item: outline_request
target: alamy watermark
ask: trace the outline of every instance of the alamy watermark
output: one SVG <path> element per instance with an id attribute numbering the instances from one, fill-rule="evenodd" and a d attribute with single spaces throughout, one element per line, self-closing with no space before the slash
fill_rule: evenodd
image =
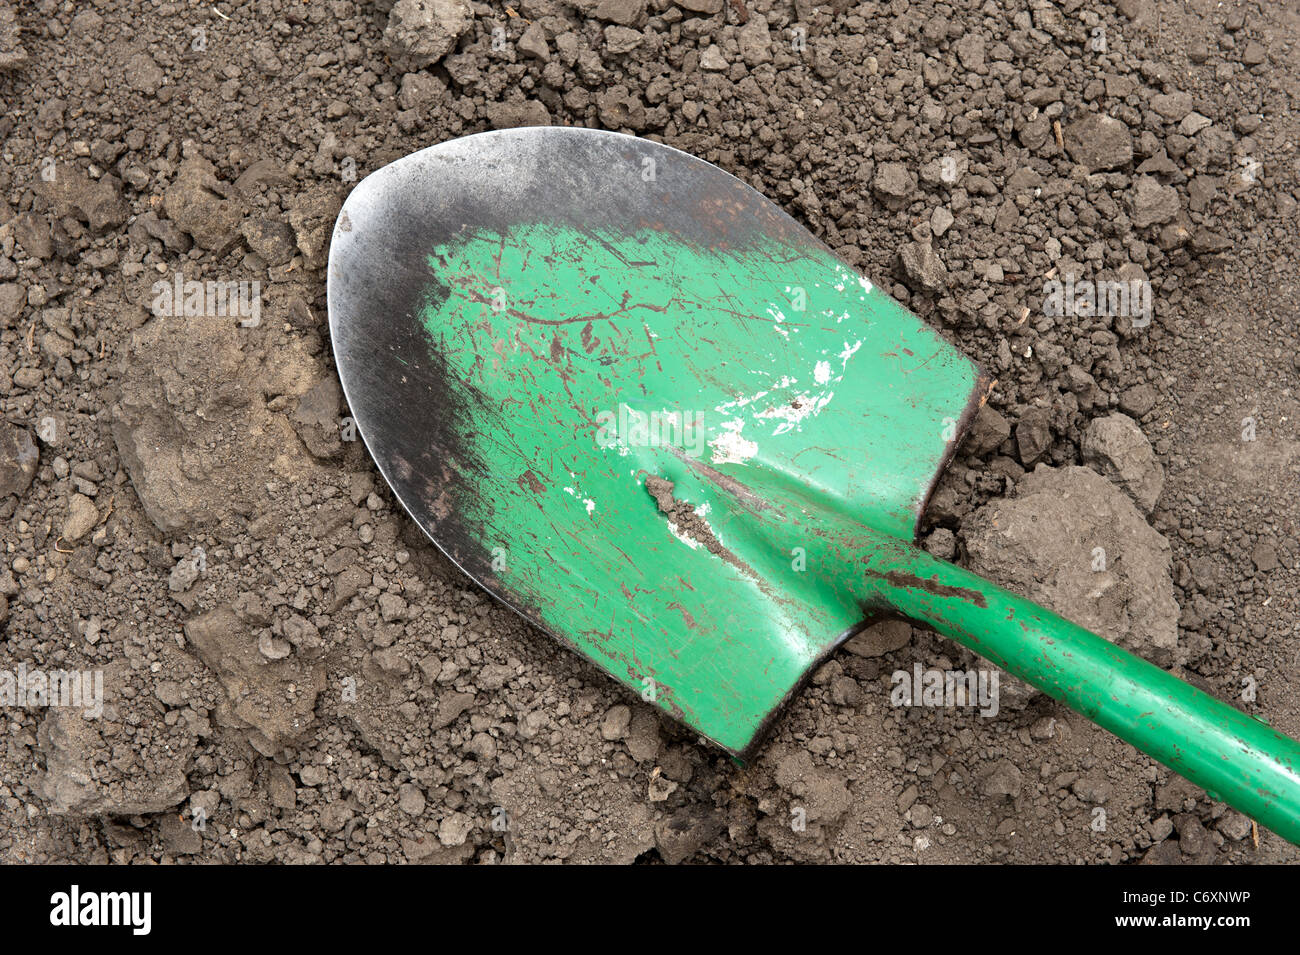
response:
<path id="1" fill-rule="evenodd" d="M 81 708 L 86 718 L 99 719 L 103 712 L 103 670 L 58 670 L 46 671 L 38 668 L 28 669 L 25 663 L 19 663 L 16 670 L 0 669 L 0 707 L 70 707 Z"/>
<path id="2" fill-rule="evenodd" d="M 1126 281 L 1100 280 L 1083 280 L 1076 282 L 1072 275 L 1063 281 L 1054 278 L 1043 282 L 1044 314 L 1051 317 L 1072 316 L 1127 317 L 1132 319 L 1132 328 L 1142 328 L 1150 325 L 1152 314 L 1152 289 L 1149 281 L 1137 279 Z"/>
<path id="3" fill-rule="evenodd" d="M 688 457 L 699 458 L 704 454 L 706 436 L 701 424 L 702 413 L 698 412 L 659 410 L 642 413 L 621 403 L 616 411 L 602 410 L 595 417 L 598 427 L 596 442 L 602 448 L 621 447 L 679 447 Z"/>
<path id="4" fill-rule="evenodd" d="M 151 286 L 153 314 L 158 317 L 239 317 L 241 326 L 252 328 L 261 324 L 261 281 L 209 281 L 187 280 L 181 272 L 176 272 L 171 281 L 159 280 Z"/>
<path id="5" fill-rule="evenodd" d="M 83 891 L 74 883 L 67 892 L 54 892 L 50 898 L 51 909 L 49 917 L 50 924 L 56 927 L 105 926 L 129 927 L 136 936 L 150 935 L 152 896 L 150 891 Z"/>
<path id="6" fill-rule="evenodd" d="M 896 670 L 891 676 L 890 703 L 894 706 L 957 707 L 978 707 L 982 717 L 995 717 L 999 710 L 998 694 L 999 674 L 997 670 L 983 670 L 947 671 L 931 668 L 926 670 L 917 662 L 912 671 Z"/>

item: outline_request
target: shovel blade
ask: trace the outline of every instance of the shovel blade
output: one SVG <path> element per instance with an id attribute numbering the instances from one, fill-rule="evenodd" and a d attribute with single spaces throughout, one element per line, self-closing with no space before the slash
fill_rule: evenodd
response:
<path id="1" fill-rule="evenodd" d="M 733 754 L 743 755 L 807 674 L 863 621 L 860 571 L 845 543 L 912 539 L 924 504 L 985 391 L 977 368 L 917 317 L 836 258 L 823 244 L 752 188 L 709 164 L 662 145 L 618 134 L 576 129 L 540 128 L 479 134 L 422 150 L 378 171 L 356 186 L 333 231 L 328 279 L 330 329 L 339 373 L 359 433 L 402 505 L 440 548 L 471 577 L 537 626 Z"/>

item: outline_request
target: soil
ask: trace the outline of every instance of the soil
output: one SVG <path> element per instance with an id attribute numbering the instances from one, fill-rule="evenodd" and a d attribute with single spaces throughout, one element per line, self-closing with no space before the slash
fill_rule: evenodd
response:
<path id="1" fill-rule="evenodd" d="M 1300 186 L 1300 13 L 1289 4 L 1150 0 L 795 0 L 524 0 L 511 6 L 467 2 L 34 0 L 0 4 L 0 526 L 0 669 L 103 671 L 104 707 L 97 720 L 69 707 L 5 706 L 0 731 L 0 858 L 7 862 L 810 862 L 1271 863 L 1300 861 L 1300 851 L 1039 693 L 1010 687 L 995 718 L 970 709 L 891 706 L 892 672 L 977 667 L 975 658 L 931 634 L 893 621 L 852 639 L 791 704 L 753 765 L 739 767 L 495 603 L 435 549 L 395 504 L 350 427 L 329 351 L 323 266 L 336 211 L 355 180 L 418 147 L 491 128 L 544 123 L 613 129 L 655 138 L 721 166 L 778 202 L 846 260 L 936 326 L 999 380 L 929 509 L 925 546 L 1048 603 L 1294 737 L 1300 737 L 1300 440 L 1297 191 Z M 1048 280 L 1150 282 L 1150 315 L 1057 311 L 1046 304 Z M 165 307 L 175 278 L 254 284 L 258 310 Z M 1094 560 L 1091 538 L 1106 528 L 1110 562 L 1094 587 L 1060 563 Z"/>

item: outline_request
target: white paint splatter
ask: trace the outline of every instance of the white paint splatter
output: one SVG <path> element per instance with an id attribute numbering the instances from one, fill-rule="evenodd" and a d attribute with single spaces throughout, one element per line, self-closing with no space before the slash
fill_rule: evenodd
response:
<path id="1" fill-rule="evenodd" d="M 838 357 L 841 359 L 844 367 L 846 370 L 848 360 L 859 350 L 862 344 L 861 339 L 850 346 L 846 341 L 844 346 L 844 350 L 840 352 Z"/>
<path id="2" fill-rule="evenodd" d="M 789 332 L 781 326 L 786 320 L 786 318 L 779 308 L 773 304 L 769 304 L 767 311 L 774 321 L 773 327 L 775 331 L 787 339 L 789 338 Z"/>
<path id="3" fill-rule="evenodd" d="M 713 449 L 712 463 L 717 464 L 735 463 L 744 464 L 758 453 L 757 443 L 743 437 L 741 432 L 746 422 L 739 418 L 722 424 L 726 431 L 709 443 Z"/>
<path id="4" fill-rule="evenodd" d="M 771 407 L 759 413 L 756 417 L 765 419 L 781 421 L 773 432 L 773 437 L 785 433 L 798 427 L 805 418 L 819 414 L 829 403 L 833 397 L 833 392 L 825 392 L 817 395 L 803 394 L 797 396 L 783 405 Z"/>
<path id="5" fill-rule="evenodd" d="M 729 402 L 725 402 L 715 407 L 715 410 L 724 414 L 732 413 L 736 410 L 752 403 L 768 395 L 769 391 L 762 391 L 751 396 L 745 397 L 741 397 Z"/>
<path id="6" fill-rule="evenodd" d="M 814 371 L 815 381 L 819 384 L 825 384 L 831 379 L 831 374 L 829 362 L 825 361 L 817 361 Z"/>
<path id="7" fill-rule="evenodd" d="M 585 505 L 587 513 L 590 514 L 595 510 L 596 504 L 591 498 L 584 498 L 583 501 Z M 571 495 L 571 496 L 578 497 L 579 493 L 575 488 L 566 486 L 562 489 Z"/>
<path id="8" fill-rule="evenodd" d="M 861 289 L 863 294 L 859 298 L 864 300 L 866 295 L 870 294 L 873 290 L 874 286 L 868 279 L 853 272 L 841 266 L 838 270 L 838 277 L 842 280 L 843 284 L 837 284 L 834 286 L 837 291 L 843 292 L 849 283 L 857 283 Z"/>
<path id="9" fill-rule="evenodd" d="M 778 381 L 771 384 L 770 389 L 761 391 L 751 396 L 742 396 L 716 406 L 715 410 L 723 414 L 730 414 L 769 395 L 771 389 L 778 389 L 787 388 L 799 381 L 792 377 L 785 375 Z"/>

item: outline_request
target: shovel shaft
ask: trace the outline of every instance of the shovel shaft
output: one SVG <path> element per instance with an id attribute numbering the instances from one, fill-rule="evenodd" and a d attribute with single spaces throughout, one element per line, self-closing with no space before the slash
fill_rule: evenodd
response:
<path id="1" fill-rule="evenodd" d="M 1063 618 L 973 574 L 901 542 L 882 546 L 865 559 L 870 599 L 882 609 L 891 610 L 951 638 L 1098 724 L 1291 842 L 1300 845 L 1300 744 L 1256 719 L 1216 699 Z"/>

